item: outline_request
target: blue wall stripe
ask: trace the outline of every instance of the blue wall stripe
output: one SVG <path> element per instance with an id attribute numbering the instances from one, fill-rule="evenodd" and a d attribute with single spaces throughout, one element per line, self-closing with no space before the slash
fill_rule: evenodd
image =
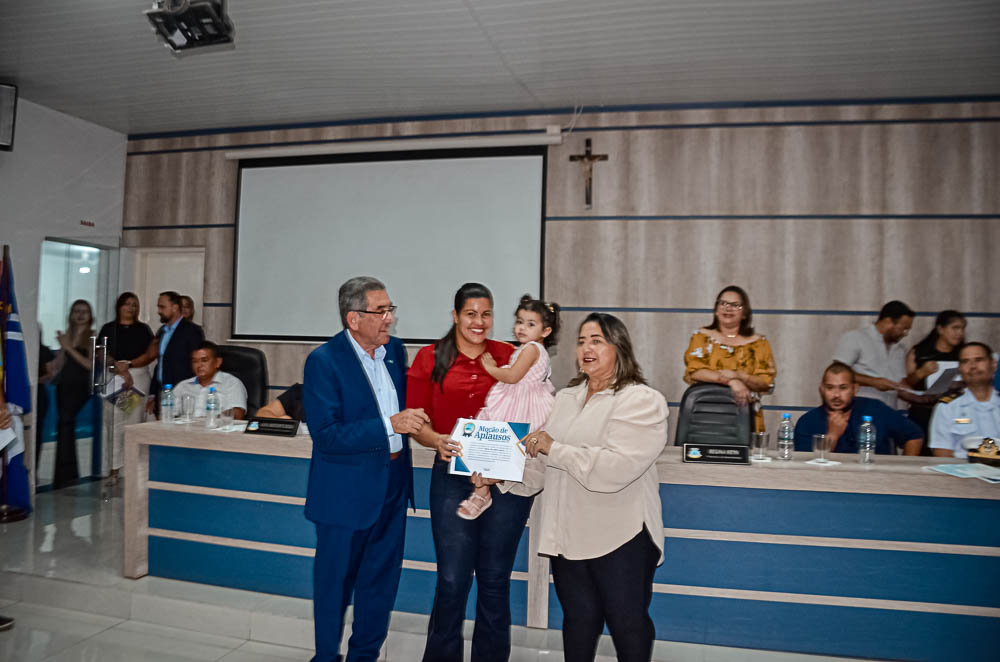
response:
<path id="1" fill-rule="evenodd" d="M 713 309 L 707 308 L 636 307 L 581 306 L 564 306 L 560 309 L 564 312 L 599 312 L 622 313 L 679 313 L 712 315 Z M 877 317 L 879 310 L 792 309 L 754 309 L 754 315 L 791 315 L 814 316 L 866 316 Z M 1000 318 L 1000 312 L 983 312 L 962 312 L 966 318 Z M 939 311 L 916 311 L 916 317 L 936 317 Z"/>
<path id="2" fill-rule="evenodd" d="M 160 490 L 149 490 L 149 508 L 148 521 L 151 528 L 294 546 L 316 548 L 315 526 L 305 518 L 303 506 Z"/>
<path id="3" fill-rule="evenodd" d="M 648 104 L 604 105 L 581 107 L 581 114 L 709 109 L 804 107 L 813 106 L 840 106 L 911 105 L 955 103 L 982 103 L 1000 100 L 1000 95 L 970 95 L 965 96 L 897 97 L 852 99 L 811 99 L 766 101 L 758 100 Z M 514 117 L 574 114 L 577 109 L 566 107 L 559 108 L 438 114 L 426 114 L 347 119 L 343 120 L 229 127 L 176 131 L 129 134 L 127 140 L 141 140 L 266 131 L 408 122 L 439 121 L 464 119 Z"/>
<path id="4" fill-rule="evenodd" d="M 132 226 L 122 226 L 123 231 L 141 230 L 194 229 L 227 228 L 232 228 L 237 225 L 234 223 L 218 223 L 216 224 L 182 224 L 178 225 L 174 224 L 158 225 Z"/>
<path id="5" fill-rule="evenodd" d="M 783 603 L 775 603 L 665 594 L 656 594 L 652 600 L 651 613 L 657 628 L 657 639 L 717 645 L 856 657 L 951 662 L 995 659 L 1000 628 L 996 619 L 982 617 Z"/>
<path id="6" fill-rule="evenodd" d="M 984 526 L 983 522 L 1000 522 L 1000 500 L 947 498 L 889 495 L 756 489 L 686 485 L 660 484 L 660 493 L 663 504 L 664 524 L 667 528 L 694 529 L 753 533 L 921 542 L 1000 547 L 1000 526 Z M 824 517 L 818 518 L 816 513 L 825 513 Z"/>
<path id="7" fill-rule="evenodd" d="M 1000 641 L 1000 621 L 987 617 L 747 600 L 655 593 L 652 598 L 650 613 L 656 627 L 656 640 L 734 647 L 865 658 L 920 660 L 931 662 L 983 662 L 995 660 Z M 548 628 L 561 630 L 563 613 L 554 588 L 550 586 Z"/>
<path id="8" fill-rule="evenodd" d="M 997 559 L 992 557 L 900 551 L 771 544 L 745 542 L 666 538 L 665 562 L 657 571 L 654 582 L 658 583 L 762 591 L 796 593 L 990 607 L 1000 607 L 1000 572 L 996 571 Z"/>
<path id="9" fill-rule="evenodd" d="M 723 215 L 601 215 L 579 216 L 549 216 L 544 220 L 553 222 L 566 221 L 659 221 L 663 220 L 682 221 L 721 220 L 851 220 L 855 219 L 870 220 L 889 220 L 893 219 L 914 220 L 982 219 L 989 220 L 1000 219 L 1000 214 L 986 214 L 957 212 L 952 214 L 788 214 L 742 215 L 737 214 Z"/>
<path id="10" fill-rule="evenodd" d="M 310 460 L 302 458 L 294 458 L 171 447 L 154 445 L 150 447 L 150 480 L 155 481 L 288 496 L 305 497 Z"/>
<path id="11" fill-rule="evenodd" d="M 150 536 L 148 545 L 149 575 L 253 591 L 311 599 L 313 559 L 306 557 Z"/>
<path id="12" fill-rule="evenodd" d="M 312 599 L 312 580 L 313 558 L 150 536 L 149 541 L 149 575 L 154 576 L 308 599 Z M 437 576 L 435 572 L 403 568 L 394 608 L 401 611 L 426 614 L 430 611 Z M 510 598 L 513 625 L 524 625 L 526 620 L 527 600 L 527 582 L 512 579 Z M 474 619 L 477 590 L 473 580 L 465 618 Z"/>
<path id="13" fill-rule="evenodd" d="M 203 302 L 203 307 L 216 307 L 221 308 L 232 307 L 233 304 L 230 302 Z"/>
<path id="14" fill-rule="evenodd" d="M 415 467 L 413 471 L 414 479 L 414 497 L 416 508 L 420 509 L 429 510 L 430 506 L 429 499 L 430 483 L 432 470 L 429 468 L 421 468 Z"/>

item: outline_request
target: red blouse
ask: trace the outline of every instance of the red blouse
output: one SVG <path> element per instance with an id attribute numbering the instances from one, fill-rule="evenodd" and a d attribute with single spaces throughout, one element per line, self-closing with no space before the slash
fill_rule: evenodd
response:
<path id="1" fill-rule="evenodd" d="M 483 406 L 488 392 L 497 380 L 487 373 L 478 358 L 472 359 L 459 352 L 455 361 L 440 384 L 430 382 L 434 363 L 434 345 L 428 345 L 419 350 L 408 372 L 406 399 L 406 408 L 423 408 L 430 418 L 433 429 L 440 434 L 450 434 L 457 419 L 474 417 Z M 514 351 L 514 347 L 504 342 L 487 339 L 486 349 L 501 367 L 506 365 Z"/>

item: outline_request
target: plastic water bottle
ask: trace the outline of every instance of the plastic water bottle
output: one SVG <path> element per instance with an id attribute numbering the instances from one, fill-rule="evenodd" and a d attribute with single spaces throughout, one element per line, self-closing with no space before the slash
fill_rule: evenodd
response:
<path id="1" fill-rule="evenodd" d="M 859 429 L 858 442 L 859 462 L 865 464 L 873 463 L 876 447 L 876 433 L 871 416 L 863 416 L 863 422 Z"/>
<path id="2" fill-rule="evenodd" d="M 794 447 L 794 428 L 790 419 L 790 413 L 783 413 L 781 422 L 779 426 L 777 434 L 778 452 L 777 456 L 779 460 L 791 460 Z"/>
<path id="3" fill-rule="evenodd" d="M 161 394 L 160 408 L 161 422 L 165 424 L 170 424 L 174 422 L 174 395 L 172 389 L 172 384 L 166 384 Z"/>
<path id="4" fill-rule="evenodd" d="M 209 429 L 213 429 L 217 428 L 219 424 L 220 404 L 219 398 L 215 391 L 215 387 L 209 387 L 209 392 L 206 398 L 206 414 L 205 427 Z"/>

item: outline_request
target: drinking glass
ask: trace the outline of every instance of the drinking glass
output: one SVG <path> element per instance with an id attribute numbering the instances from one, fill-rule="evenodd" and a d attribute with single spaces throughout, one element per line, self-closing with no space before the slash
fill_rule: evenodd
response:
<path id="1" fill-rule="evenodd" d="M 232 408 L 221 411 L 219 425 L 220 423 L 220 429 L 224 431 L 228 431 L 234 420 L 234 412 Z"/>
<path id="2" fill-rule="evenodd" d="M 769 433 L 765 432 L 754 432 L 752 435 L 752 441 L 753 453 L 752 460 L 761 461 L 765 461 L 769 459 L 764 452 L 768 448 Z"/>
<path id="3" fill-rule="evenodd" d="M 830 440 L 825 434 L 816 434 L 812 436 L 813 444 L 813 450 L 820 452 L 820 457 L 816 464 L 830 464 L 831 462 L 825 459 L 825 453 L 829 450 Z"/>
<path id="4" fill-rule="evenodd" d="M 181 401 L 182 407 L 182 417 L 181 422 L 186 423 L 191 423 L 193 418 L 194 408 L 194 397 L 190 395 L 184 395 Z"/>

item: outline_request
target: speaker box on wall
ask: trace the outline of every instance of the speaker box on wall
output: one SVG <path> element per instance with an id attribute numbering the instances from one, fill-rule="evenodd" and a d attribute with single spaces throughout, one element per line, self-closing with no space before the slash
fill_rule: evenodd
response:
<path id="1" fill-rule="evenodd" d="M 0 150 L 5 151 L 11 151 L 13 147 L 14 130 L 17 101 L 17 87 L 14 85 L 0 83 Z"/>

